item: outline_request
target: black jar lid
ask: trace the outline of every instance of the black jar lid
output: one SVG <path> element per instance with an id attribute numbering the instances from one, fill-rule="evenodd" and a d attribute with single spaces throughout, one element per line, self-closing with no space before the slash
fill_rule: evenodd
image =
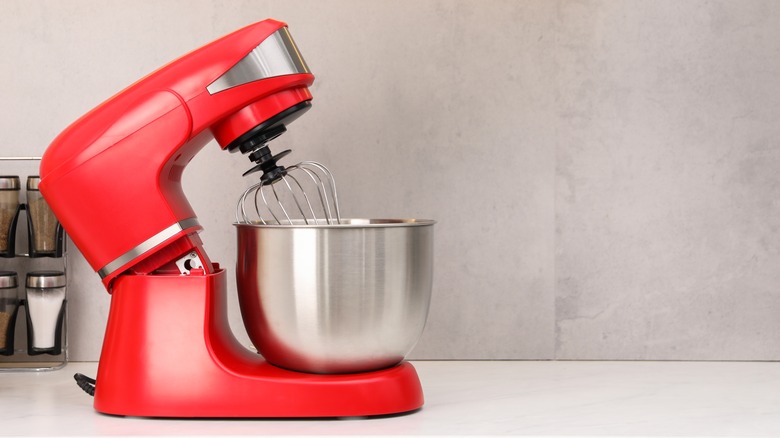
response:
<path id="1" fill-rule="evenodd" d="M 0 289 L 14 288 L 18 287 L 17 273 L 13 271 L 0 271 Z"/>
<path id="2" fill-rule="evenodd" d="M 20 180 L 18 176 L 0 176 L 0 190 L 20 190 Z"/>
<path id="3" fill-rule="evenodd" d="M 26 286 L 29 288 L 43 289 L 50 288 L 58 288 L 66 286 L 66 280 L 65 273 L 61 271 L 34 271 L 27 273 L 26 279 Z"/>

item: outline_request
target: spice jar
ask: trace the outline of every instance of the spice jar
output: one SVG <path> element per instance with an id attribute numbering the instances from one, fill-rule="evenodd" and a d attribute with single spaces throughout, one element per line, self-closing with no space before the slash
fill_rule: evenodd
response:
<path id="1" fill-rule="evenodd" d="M 19 199 L 20 181 L 18 176 L 0 176 L 0 253 L 7 256 L 13 256 L 14 246 L 15 223 L 19 207 Z"/>
<path id="2" fill-rule="evenodd" d="M 19 305 L 17 273 L 12 271 L 0 271 L 0 354 L 13 354 L 13 345 L 14 329 L 16 318 L 16 313 Z"/>
<path id="3" fill-rule="evenodd" d="M 38 188 L 40 180 L 40 176 L 28 176 L 26 185 L 27 193 L 28 223 L 30 238 L 30 256 L 55 255 L 58 249 L 58 221 L 51 209 L 41 194 Z"/>
<path id="4" fill-rule="evenodd" d="M 65 298 L 66 280 L 65 273 L 61 271 L 36 271 L 27 273 L 26 282 L 26 301 L 28 320 L 28 353 L 33 354 L 45 352 L 59 354 L 60 346 L 61 330 Z"/>

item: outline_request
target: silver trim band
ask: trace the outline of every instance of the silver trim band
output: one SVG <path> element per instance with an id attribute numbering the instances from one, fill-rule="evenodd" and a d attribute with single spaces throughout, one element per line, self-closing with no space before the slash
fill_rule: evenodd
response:
<path id="1" fill-rule="evenodd" d="M 258 80 L 278 76 L 293 74 L 310 73 L 309 69 L 297 48 L 287 28 L 283 27 L 275 32 L 263 41 L 253 50 L 208 86 L 207 90 L 211 95 L 230 88 Z"/>
<path id="2" fill-rule="evenodd" d="M 196 218 L 189 218 L 176 223 L 164 229 L 140 244 L 125 253 L 106 265 L 97 272 L 102 280 L 131 261 L 140 256 L 184 230 L 188 228 L 201 226 Z"/>

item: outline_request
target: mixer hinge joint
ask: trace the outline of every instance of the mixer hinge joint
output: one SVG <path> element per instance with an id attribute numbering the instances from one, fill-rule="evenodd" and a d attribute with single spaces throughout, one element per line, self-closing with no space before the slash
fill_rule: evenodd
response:
<path id="1" fill-rule="evenodd" d="M 204 265 L 202 260 L 198 254 L 194 251 L 192 251 L 187 254 L 174 262 L 182 275 L 188 275 L 192 269 L 204 269 Z"/>

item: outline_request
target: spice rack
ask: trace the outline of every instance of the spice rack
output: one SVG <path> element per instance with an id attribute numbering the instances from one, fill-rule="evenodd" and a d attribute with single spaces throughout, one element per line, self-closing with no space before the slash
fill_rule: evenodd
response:
<path id="1" fill-rule="evenodd" d="M 41 199 L 33 199 L 36 195 L 30 196 L 33 192 L 24 189 L 25 185 L 21 183 L 19 205 L 5 247 L 8 251 L 0 258 L 0 271 L 12 271 L 17 273 L 18 282 L 17 297 L 22 300 L 15 311 L 15 320 L 9 313 L 9 320 L 5 322 L 7 330 L 0 337 L 0 372 L 37 371 L 55 370 L 64 367 L 68 363 L 67 308 L 68 271 L 67 254 L 67 239 L 61 227 L 57 225 L 56 238 L 56 250 L 49 254 L 36 253 L 32 229 L 34 228 L 32 216 L 37 211 L 33 203 L 46 202 Z M 42 349 L 35 345 L 30 334 L 32 330 L 30 313 L 30 303 L 25 302 L 27 297 L 26 274 L 40 271 L 54 271 L 64 274 L 64 280 L 60 279 L 62 285 L 61 292 L 64 296 L 57 320 L 54 335 L 54 347 Z M 38 167 L 41 157 L 0 157 L 1 175 L 19 175 L 20 179 L 39 175 Z M 35 286 L 46 286 L 42 283 Z M 39 299 L 31 295 L 31 299 Z M 39 306 L 36 311 L 42 311 Z"/>

